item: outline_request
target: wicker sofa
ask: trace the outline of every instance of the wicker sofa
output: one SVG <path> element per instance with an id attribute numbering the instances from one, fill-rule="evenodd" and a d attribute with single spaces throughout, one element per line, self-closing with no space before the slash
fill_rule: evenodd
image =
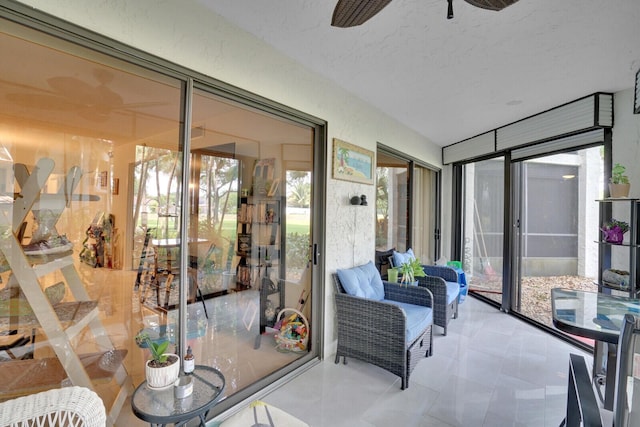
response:
<path id="1" fill-rule="evenodd" d="M 96 427 L 104 427 L 106 422 L 106 416 L 104 404 L 95 392 L 87 388 L 76 386 L 54 389 L 17 398 L 0 403 L 0 426 L 22 427 L 39 426 Z"/>
<path id="2" fill-rule="evenodd" d="M 410 374 L 420 360 L 432 354 L 433 296 L 427 288 L 413 286 L 404 286 L 382 281 L 374 263 L 370 262 L 364 265 L 338 271 L 333 275 L 337 316 L 338 340 L 335 363 L 339 363 L 341 356 L 345 365 L 346 357 L 352 357 L 376 365 L 400 377 L 402 390 L 408 388 Z"/>

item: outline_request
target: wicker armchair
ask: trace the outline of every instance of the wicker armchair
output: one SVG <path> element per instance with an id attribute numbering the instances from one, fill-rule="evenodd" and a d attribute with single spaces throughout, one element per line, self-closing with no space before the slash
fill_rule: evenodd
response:
<path id="1" fill-rule="evenodd" d="M 0 403 L 0 425 L 15 427 L 42 426 L 96 427 L 104 427 L 106 423 L 106 416 L 104 404 L 97 394 L 88 388 L 73 386 L 33 394 Z"/>
<path id="2" fill-rule="evenodd" d="M 430 265 L 422 265 L 423 269 L 428 277 L 417 277 L 418 285 L 428 289 L 432 292 L 434 300 L 434 324 L 443 328 L 443 335 L 447 335 L 447 327 L 450 320 L 458 317 L 458 301 L 457 294 L 459 294 L 458 276 L 454 269 L 450 267 Z M 396 267 L 393 256 L 389 256 L 389 262 L 392 267 Z M 451 302 L 449 296 L 450 295 L 457 292 L 456 296 Z M 452 283 L 456 284 L 454 287 Z"/>
<path id="3" fill-rule="evenodd" d="M 417 278 L 420 286 L 426 287 L 433 293 L 435 301 L 434 308 L 434 324 L 443 327 L 443 335 L 447 335 L 447 326 L 451 319 L 456 319 L 458 316 L 458 296 L 459 292 L 458 277 L 456 272 L 453 268 L 445 266 L 427 265 L 423 265 L 423 269 L 428 276 Z M 455 298 L 451 299 L 451 295 L 457 291 Z"/>
<path id="4" fill-rule="evenodd" d="M 337 274 L 333 274 L 336 292 L 335 296 L 337 316 L 338 342 L 335 363 L 339 363 L 339 358 L 343 356 L 343 364 L 347 363 L 346 357 L 352 357 L 378 366 L 400 377 L 402 381 L 401 390 L 408 387 L 410 374 L 419 360 L 432 354 L 432 324 L 423 330 L 412 342 L 407 342 L 407 317 L 403 309 L 392 302 L 396 302 L 428 307 L 432 306 L 432 296 L 428 289 L 414 286 L 405 287 L 383 281 L 385 301 L 379 301 L 350 295 L 346 293 Z"/>

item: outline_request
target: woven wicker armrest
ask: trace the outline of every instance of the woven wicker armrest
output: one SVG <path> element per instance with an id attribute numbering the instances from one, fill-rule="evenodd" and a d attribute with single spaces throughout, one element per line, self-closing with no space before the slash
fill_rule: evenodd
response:
<path id="1" fill-rule="evenodd" d="M 429 307 L 433 307 L 433 303 L 434 297 L 432 291 L 425 287 L 405 285 L 383 281 L 385 292 L 385 298 L 389 300 L 416 305 Z M 445 293 L 446 291 L 446 284 L 445 286 Z"/>
<path id="2" fill-rule="evenodd" d="M 452 268 L 447 266 L 427 265 L 423 265 L 423 269 L 425 273 L 429 276 L 433 276 L 440 277 L 448 282 L 458 282 L 458 275 L 456 271 Z"/>
<path id="3" fill-rule="evenodd" d="M 431 291 L 435 303 L 434 307 L 438 308 L 446 306 L 447 298 L 447 286 L 445 281 L 441 277 L 427 276 L 418 278 L 418 287 L 427 290 Z"/>
<path id="4" fill-rule="evenodd" d="M 359 340 L 375 343 L 384 340 L 388 346 L 397 346 L 401 349 L 405 349 L 406 317 L 404 311 L 392 303 L 367 299 L 340 293 L 335 296 L 338 318 L 338 324 L 339 334 L 352 335 L 357 336 Z"/>
<path id="5" fill-rule="evenodd" d="M 106 416 L 104 404 L 97 394 L 88 388 L 73 386 L 37 393 L 0 403 L 0 425 L 32 426 L 61 425 L 72 427 L 103 427 L 106 423 Z"/>
<path id="6" fill-rule="evenodd" d="M 457 297 L 452 303 L 448 303 L 447 287 L 447 283 L 442 277 L 430 276 L 418 277 L 418 286 L 422 288 L 428 289 L 433 293 L 434 301 L 434 324 L 435 324 L 444 328 L 444 336 L 447 332 L 447 325 L 452 317 L 456 319 L 458 308 Z"/>
<path id="7" fill-rule="evenodd" d="M 416 278 L 418 281 L 419 287 L 424 287 L 432 291 L 436 299 L 441 295 L 446 298 L 447 288 L 446 282 L 443 278 L 435 276 L 428 276 L 424 277 L 420 277 Z"/>

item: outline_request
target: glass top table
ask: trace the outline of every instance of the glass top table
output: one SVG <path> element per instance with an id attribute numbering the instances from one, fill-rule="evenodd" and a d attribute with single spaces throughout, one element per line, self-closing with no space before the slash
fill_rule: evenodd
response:
<path id="1" fill-rule="evenodd" d="M 163 390 L 153 390 L 148 387 L 146 380 L 136 388 L 131 399 L 132 410 L 137 417 L 148 422 L 153 426 L 173 423 L 177 426 L 185 425 L 190 419 L 200 418 L 200 425 L 204 427 L 208 412 L 222 396 L 225 386 L 225 379 L 221 372 L 214 368 L 198 364 L 190 375 L 193 380 L 193 391 L 191 395 L 185 398 L 175 398 L 173 386 Z"/>
<path id="2" fill-rule="evenodd" d="M 552 316 L 554 326 L 565 332 L 600 341 L 617 344 L 621 327 L 625 314 L 640 315 L 640 300 L 594 292 L 555 288 L 551 290 Z"/>
<path id="3" fill-rule="evenodd" d="M 605 389 L 604 406 L 606 410 L 613 410 L 617 356 L 617 346 L 623 321 L 626 314 L 640 315 L 640 300 L 594 292 L 556 288 L 551 290 L 552 318 L 554 326 L 563 332 L 595 340 L 593 372 L 594 379 L 604 376 L 604 385 Z M 606 362 L 604 371 L 601 370 L 606 356 Z"/>

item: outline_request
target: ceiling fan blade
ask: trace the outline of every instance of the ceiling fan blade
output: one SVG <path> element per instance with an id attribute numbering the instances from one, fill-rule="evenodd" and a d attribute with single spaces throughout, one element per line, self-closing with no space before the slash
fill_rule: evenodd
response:
<path id="1" fill-rule="evenodd" d="M 332 26 L 344 28 L 357 26 L 362 24 L 370 19 L 383 9 L 387 5 L 392 1 L 390 0 L 339 0 L 334 10 L 331 24 Z"/>
<path id="2" fill-rule="evenodd" d="M 78 115 L 87 120 L 95 122 L 104 122 L 108 120 L 111 114 L 111 110 L 106 110 L 102 108 L 88 108 L 82 110 L 78 112 Z"/>
<path id="3" fill-rule="evenodd" d="M 95 91 L 94 99 L 101 104 L 107 106 L 111 108 L 117 108 L 123 105 L 123 101 L 122 97 L 112 90 L 103 84 L 94 89 Z"/>
<path id="4" fill-rule="evenodd" d="M 74 77 L 62 76 L 47 78 L 47 82 L 55 92 L 71 101 L 83 104 L 87 106 L 101 105 L 112 108 L 116 108 L 122 105 L 123 101 L 122 97 L 108 87 L 106 82 L 101 81 L 99 85 L 93 86 L 81 80 Z"/>
<path id="5" fill-rule="evenodd" d="M 81 109 L 83 105 L 79 103 L 68 100 L 60 96 L 41 94 L 17 93 L 8 93 L 5 98 L 21 107 L 28 108 L 34 108 L 46 110 L 69 111 L 73 111 Z"/>
<path id="6" fill-rule="evenodd" d="M 165 106 L 169 104 L 166 102 L 156 102 L 150 101 L 152 102 L 147 102 L 131 103 L 123 104 L 118 108 L 121 110 L 130 110 L 134 109 L 147 108 L 161 106 Z"/>
<path id="7" fill-rule="evenodd" d="M 488 10 L 499 11 L 517 2 L 519 0 L 463 0 L 470 4 L 477 7 Z"/>
<path id="8" fill-rule="evenodd" d="M 65 76 L 50 77 L 47 80 L 48 85 L 57 93 L 68 98 L 78 100 L 91 95 L 94 91 L 94 87 L 77 78 Z"/>

